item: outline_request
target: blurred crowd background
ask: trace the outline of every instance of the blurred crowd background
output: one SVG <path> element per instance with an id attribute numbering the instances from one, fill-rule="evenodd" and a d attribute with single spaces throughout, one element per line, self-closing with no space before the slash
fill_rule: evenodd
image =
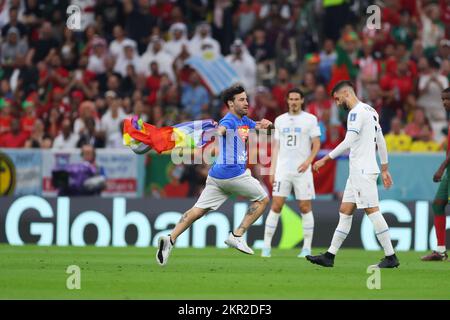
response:
<path id="1" fill-rule="evenodd" d="M 80 1 L 0 0 L 1 45 L 0 50 L 0 148 L 78 148 L 86 144 L 99 148 L 122 148 L 121 121 L 132 114 L 140 115 L 144 120 L 157 126 L 170 125 L 194 119 L 221 118 L 227 110 L 198 74 L 184 62 L 190 57 L 197 56 L 207 59 L 223 56 L 236 71 L 250 97 L 250 117 L 272 119 L 286 111 L 285 94 L 290 88 L 299 87 L 305 94 L 305 110 L 318 116 L 322 132 L 322 149 L 334 148 L 345 136 L 346 113 L 335 106 L 329 95 L 330 86 L 340 79 L 348 78 L 355 82 L 358 96 L 378 110 L 389 151 L 408 152 L 430 152 L 446 150 L 448 115 L 442 106 L 441 91 L 449 86 L 450 66 L 450 0 L 387 0 L 383 1 L 355 0 L 290 0 L 268 1 L 191 0 L 179 1 L 144 0 L 86 0 Z M 81 30 L 70 30 L 66 27 L 67 9 L 73 3 L 81 8 Z M 381 22 L 378 29 L 368 27 L 366 8 L 375 3 L 380 9 Z M 202 165 L 183 172 L 191 179 L 208 172 Z"/>

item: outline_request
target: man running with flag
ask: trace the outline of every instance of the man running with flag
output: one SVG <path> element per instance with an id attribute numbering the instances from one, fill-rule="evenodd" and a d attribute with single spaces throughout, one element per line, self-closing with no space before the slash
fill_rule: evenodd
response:
<path id="1" fill-rule="evenodd" d="M 225 244 L 247 254 L 254 254 L 253 250 L 248 246 L 243 236 L 247 230 L 263 213 L 269 201 L 268 195 L 258 181 L 250 175 L 250 170 L 246 169 L 248 132 L 252 129 L 264 129 L 273 128 L 273 124 L 268 120 L 264 119 L 259 122 L 255 122 L 247 117 L 248 109 L 248 99 L 244 88 L 238 84 L 225 90 L 222 94 L 223 101 L 229 109 L 228 113 L 219 123 L 217 131 L 219 138 L 219 154 L 209 172 L 205 188 L 194 206 L 185 212 L 170 234 L 159 238 L 156 259 L 160 265 L 165 265 L 177 238 L 197 220 L 211 210 L 217 210 L 228 198 L 230 194 L 236 194 L 248 198 L 252 203 L 238 228 L 231 232 Z"/>

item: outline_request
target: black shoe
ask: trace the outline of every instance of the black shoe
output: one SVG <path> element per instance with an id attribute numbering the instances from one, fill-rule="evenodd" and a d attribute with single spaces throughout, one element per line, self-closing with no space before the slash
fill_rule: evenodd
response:
<path id="1" fill-rule="evenodd" d="M 377 265 L 378 268 L 397 268 L 400 264 L 398 259 L 395 254 L 393 255 L 384 257 Z"/>
<path id="2" fill-rule="evenodd" d="M 331 254 L 330 254 L 324 253 L 326 254 L 321 254 L 317 256 L 306 255 L 306 259 L 309 261 L 314 264 L 317 264 L 324 267 L 333 267 L 334 265 L 334 258 L 330 257 Z"/>

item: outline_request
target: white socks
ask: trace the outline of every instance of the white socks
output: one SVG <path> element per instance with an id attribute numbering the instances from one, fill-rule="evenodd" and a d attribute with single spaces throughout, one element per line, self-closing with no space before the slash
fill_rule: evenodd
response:
<path id="1" fill-rule="evenodd" d="M 327 251 L 335 255 L 339 249 L 349 233 L 351 228 L 352 220 L 353 216 L 351 215 L 346 215 L 342 213 L 339 213 L 340 217 L 339 221 L 338 226 L 337 226 L 332 239 L 331 245 Z"/>
<path id="2" fill-rule="evenodd" d="M 437 246 L 437 247 L 436 251 L 442 254 L 446 252 L 446 246 Z"/>
<path id="3" fill-rule="evenodd" d="M 277 227 L 280 216 L 280 213 L 275 213 L 274 211 L 270 210 L 265 223 L 264 240 L 264 248 L 271 248 L 271 244 L 273 236 Z"/>
<path id="4" fill-rule="evenodd" d="M 395 253 L 392 244 L 389 231 L 389 228 L 383 216 L 380 212 L 381 211 L 377 211 L 368 215 L 369 219 L 372 221 L 378 241 L 379 241 L 383 248 L 386 256 L 390 256 Z"/>
<path id="5" fill-rule="evenodd" d="M 301 214 L 302 218 L 303 228 L 304 241 L 303 244 L 303 249 L 306 249 L 311 250 L 311 245 L 313 236 L 314 226 L 314 217 L 312 211 L 309 212 L 305 214 Z"/>

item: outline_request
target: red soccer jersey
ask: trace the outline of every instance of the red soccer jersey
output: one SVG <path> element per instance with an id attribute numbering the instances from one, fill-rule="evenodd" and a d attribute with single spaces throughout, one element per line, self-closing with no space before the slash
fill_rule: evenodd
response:
<path id="1" fill-rule="evenodd" d="M 6 132 L 10 131 L 11 127 L 12 116 L 8 115 L 9 116 L 0 116 L 0 134 Z"/>

